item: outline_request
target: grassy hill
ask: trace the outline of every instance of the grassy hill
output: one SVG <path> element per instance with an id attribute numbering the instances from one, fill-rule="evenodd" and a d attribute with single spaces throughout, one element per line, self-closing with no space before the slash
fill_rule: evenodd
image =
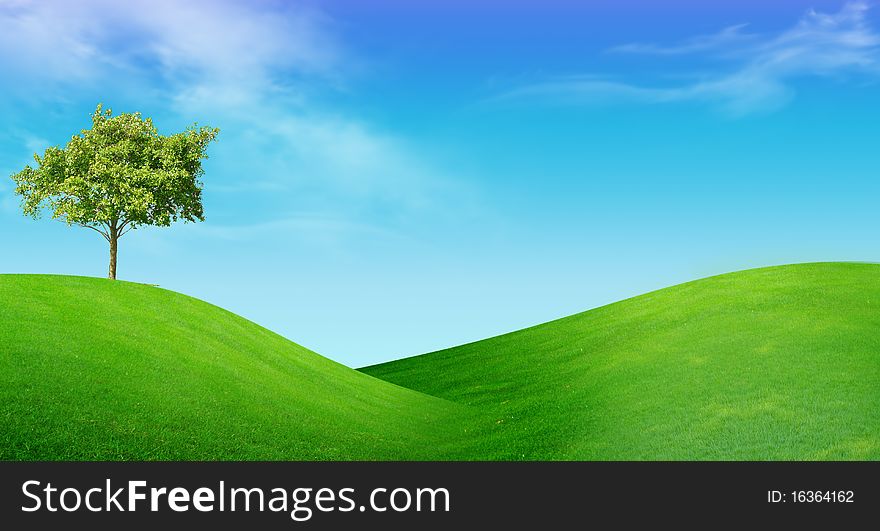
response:
<path id="1" fill-rule="evenodd" d="M 0 459 L 295 459 L 880 459 L 880 265 L 828 263 L 767 268 L 723 275 L 668 288 L 531 328 L 455 348 L 354 371 L 318 355 L 248 321 L 207 303 L 154 287 L 92 278 L 0 274 Z"/>
<path id="2" fill-rule="evenodd" d="M 383 382 L 339 365 L 231 313 L 194 299 L 150 286 L 91 278 L 0 274 L 0 459 L 141 460 L 166 459 L 391 459 L 430 457 L 461 435 L 458 420 L 463 407 Z"/>
<path id="3" fill-rule="evenodd" d="M 542 325 L 471 344 L 367 368 L 363 372 L 409 388 L 469 406 L 486 415 L 479 436 L 462 442 L 449 457 L 492 459 L 880 459 L 880 265 L 827 263 L 766 268 L 718 276 L 668 288 Z"/>

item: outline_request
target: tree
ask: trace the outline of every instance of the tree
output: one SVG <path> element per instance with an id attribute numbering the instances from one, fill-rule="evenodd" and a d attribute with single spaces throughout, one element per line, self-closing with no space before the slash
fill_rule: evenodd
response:
<path id="1" fill-rule="evenodd" d="M 140 113 L 112 115 L 112 109 L 105 109 L 99 104 L 92 116 L 92 128 L 73 136 L 65 148 L 49 147 L 42 156 L 34 154 L 36 169 L 29 165 L 12 177 L 16 184 L 15 193 L 22 197 L 21 206 L 25 215 L 37 218 L 45 207 L 51 210 L 53 219 L 94 230 L 106 238 L 110 248 L 109 279 L 116 279 L 118 239 L 141 225 L 168 226 L 177 221 L 204 221 L 201 178 L 203 174 L 202 160 L 207 158 L 206 149 L 219 133 L 219 129 L 194 124 L 181 133 L 165 136 L 158 133 L 150 118 L 143 119 Z"/>

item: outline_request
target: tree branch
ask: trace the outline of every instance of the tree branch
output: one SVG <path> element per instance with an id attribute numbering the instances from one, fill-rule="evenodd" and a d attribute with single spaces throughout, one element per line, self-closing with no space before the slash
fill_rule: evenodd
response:
<path id="1" fill-rule="evenodd" d="M 93 230 L 97 232 L 103 236 L 109 243 L 110 241 L 110 237 L 108 233 L 94 226 L 86 224 L 80 223 L 76 223 L 76 225 Z"/>
<path id="2" fill-rule="evenodd" d="M 135 227 L 131 224 L 131 220 L 125 219 L 119 226 L 117 230 L 117 237 L 120 237 L 127 233 L 131 231 Z"/>

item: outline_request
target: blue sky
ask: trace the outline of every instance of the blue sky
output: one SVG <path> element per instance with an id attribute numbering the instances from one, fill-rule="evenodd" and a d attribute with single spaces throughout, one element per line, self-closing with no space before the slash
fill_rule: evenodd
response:
<path id="1" fill-rule="evenodd" d="M 498 2 L 291 2 L 49 1 L 0 0 L 0 172 L 8 176 L 30 162 L 32 152 L 63 143 L 84 126 L 98 101 L 124 112 L 142 111 L 168 134 L 196 121 L 222 129 L 205 166 L 206 222 L 131 232 L 120 243 L 120 279 L 152 283 L 218 304 L 352 367 L 430 351 L 546 321 L 671 284 L 737 269 L 803 261 L 880 260 L 878 192 L 880 99 L 880 7 L 867 2 L 711 2 Z M 0 179 L 0 272 L 105 275 L 107 243 L 89 231 L 22 217 L 9 179 Z"/>

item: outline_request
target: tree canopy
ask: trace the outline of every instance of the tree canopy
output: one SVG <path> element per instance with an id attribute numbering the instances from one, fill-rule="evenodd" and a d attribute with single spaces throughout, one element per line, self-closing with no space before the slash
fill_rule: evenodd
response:
<path id="1" fill-rule="evenodd" d="M 92 127 L 74 135 L 64 148 L 49 147 L 42 156 L 35 154 L 36 167 L 28 166 L 12 177 L 16 184 L 15 192 L 21 196 L 23 214 L 37 218 L 44 209 L 51 211 L 51 216 L 70 225 L 78 225 L 99 232 L 111 245 L 110 279 L 116 277 L 116 248 L 119 237 L 142 225 L 168 226 L 177 221 L 203 221 L 202 188 L 202 161 L 207 158 L 206 148 L 219 134 L 219 129 L 194 124 L 182 132 L 166 136 L 160 135 L 150 118 L 143 118 L 140 113 L 123 113 L 113 116 L 111 108 L 105 109 L 99 104 L 92 116 Z"/>

